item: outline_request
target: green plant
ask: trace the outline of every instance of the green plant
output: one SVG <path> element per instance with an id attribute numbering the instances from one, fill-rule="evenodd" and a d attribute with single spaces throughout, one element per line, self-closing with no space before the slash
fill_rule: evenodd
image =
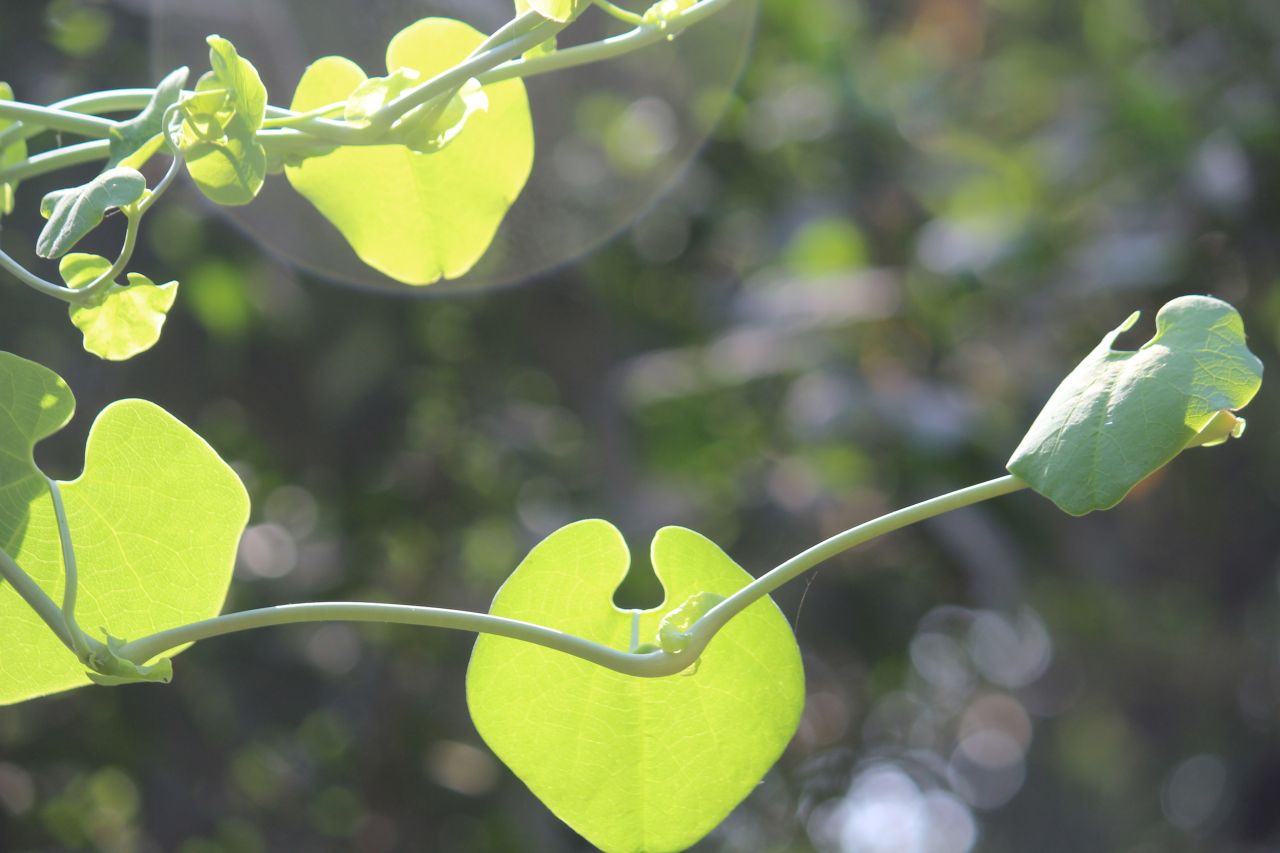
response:
<path id="1" fill-rule="evenodd" d="M 1216 445 L 1244 432 L 1236 412 L 1257 394 L 1263 367 L 1246 347 L 1242 320 L 1230 305 L 1204 296 L 1173 300 L 1157 314 L 1155 336 L 1135 352 L 1114 349 L 1115 339 L 1137 321 L 1136 313 L 1113 332 L 1063 381 L 1010 459 L 1009 474 L 883 516 L 838 534 L 755 579 L 706 538 L 682 528 L 664 528 L 652 540 L 652 557 L 667 599 L 651 611 L 619 611 L 611 596 L 629 567 L 627 547 L 611 524 L 593 519 L 564 527 L 533 550 L 498 593 L 488 614 L 401 605 L 352 602 L 305 603 L 221 615 L 237 540 L 248 515 L 248 500 L 238 478 L 196 434 L 152 404 L 130 399 L 103 410 L 89 435 L 84 474 L 68 484 L 49 479 L 33 462 L 34 446 L 70 421 L 75 404 L 68 386 L 48 368 L 0 353 L 0 485 L 7 499 L 0 505 L 0 703 L 7 704 L 92 683 L 111 685 L 171 679 L 173 655 L 193 642 L 255 628 L 327 620 L 398 623 L 478 632 L 466 686 L 473 720 L 488 744 L 558 816 L 605 850 L 679 850 L 712 830 L 771 766 L 795 730 L 803 700 L 803 677 L 794 636 L 769 594 L 838 553 L 921 520 L 1030 487 L 1073 515 L 1108 508 L 1187 447 Z M 521 143 L 519 98 L 499 110 L 494 89 L 511 81 L 457 70 L 488 51 L 507 50 L 526 71 L 550 57 L 568 63 L 546 43 L 584 4 L 542 2 L 488 39 L 439 20 L 413 26 L 389 50 L 388 77 L 368 80 L 345 59 L 321 60 L 307 73 L 290 113 L 270 117 L 253 68 L 225 40 L 211 39 L 211 72 L 188 94 L 180 71 L 161 84 L 138 118 L 110 127 L 93 155 L 109 154 L 108 169 L 90 184 L 46 197 L 49 224 L 40 240 L 42 254 L 62 257 L 63 288 L 6 263 L 22 281 L 68 302 L 90 350 L 108 358 L 125 358 L 153 344 L 175 289 L 138 278 L 119 285 L 142 216 L 184 163 L 203 192 L 224 204 L 249 201 L 267 170 L 282 164 L 294 184 L 339 225 L 359 252 L 400 271 L 417 257 L 358 229 L 387 199 L 351 193 L 351 169 L 431 178 L 450 151 L 459 156 L 449 172 L 476 173 L 467 147 L 481 137 L 482 97 L 500 118 L 504 145 Z M 26 159 L 21 137 L 39 128 L 73 130 L 69 111 L 0 103 L 0 114 L 23 121 L 0 137 L 7 205 L 16 181 L 75 148 Z M 664 37 L 726 3 L 667 1 L 643 17 L 609 6 L 648 39 Z M 117 262 L 69 251 L 112 208 L 123 210 L 129 228 Z M 429 274 L 460 274 L 477 249 L 462 250 L 449 237 Z M 135 166 L 166 146 L 173 159 L 164 179 L 149 192 Z M 425 50 L 436 39 L 465 56 L 450 68 L 429 65 L 449 52 Z M 489 193 L 465 181 L 453 202 Z M 466 228 L 491 237 L 492 218 Z M 441 76 L 449 83 L 422 95 Z"/>

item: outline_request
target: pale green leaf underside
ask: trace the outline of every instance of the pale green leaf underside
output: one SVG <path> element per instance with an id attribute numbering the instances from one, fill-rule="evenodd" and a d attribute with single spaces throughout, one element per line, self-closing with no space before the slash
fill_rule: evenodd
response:
<path id="1" fill-rule="evenodd" d="M 143 274 L 128 273 L 129 286 L 112 284 L 91 304 L 70 305 L 69 312 L 72 322 L 83 334 L 85 350 L 107 360 L 126 360 L 149 349 L 158 341 L 168 312 L 174 304 L 178 286 L 177 281 L 158 286 Z M 72 253 L 65 256 L 60 263 L 60 274 L 69 287 L 79 289 L 88 285 L 110 269 L 111 263 L 101 256 L 81 253 Z"/>
<path id="2" fill-rule="evenodd" d="M 534 142 L 527 97 L 522 81 L 511 80 L 484 87 L 489 107 L 468 117 L 464 130 L 442 150 L 421 154 L 401 145 L 340 147 L 328 155 L 311 157 L 286 169 L 288 181 L 335 226 L 365 263 L 404 284 L 425 285 L 466 274 L 486 252 L 509 209 L 522 190 L 532 169 Z M 485 38 L 483 34 L 459 21 L 429 17 L 410 26 L 393 38 L 387 53 L 388 74 L 411 68 L 424 81 L 464 60 Z M 301 79 L 291 107 L 303 112 L 346 99 L 368 80 L 363 70 L 347 59 L 328 56 L 312 64 Z"/>
<path id="3" fill-rule="evenodd" d="M 84 473 L 61 487 L 76 550 L 80 581 L 77 620 L 87 632 L 104 640 L 103 629 L 126 640 L 213 616 L 221 610 L 231 575 L 236 547 L 248 515 L 248 498 L 237 476 L 198 435 L 158 407 L 140 400 L 126 400 L 107 407 L 94 422 L 87 443 Z M 0 357 L 0 545 L 56 601 L 62 601 L 63 571 L 56 521 L 46 482 L 32 460 L 32 446 L 65 425 L 74 410 L 74 398 L 64 382 L 48 369 L 5 352 Z M 89 684 L 84 668 L 9 586 L 0 583 L 0 706 Z"/>
<path id="4" fill-rule="evenodd" d="M 468 702 L 474 723 L 487 744 L 555 814 L 607 853 L 656 853 L 686 849 L 716 826 L 755 786 L 779 756 L 795 731 L 804 701 L 803 673 L 797 645 L 786 619 L 768 597 L 735 618 L 715 637 L 692 673 L 651 680 L 627 676 L 543 647 L 486 635 L 477 641 L 467 675 Z M 620 533 L 609 523 L 592 519 L 561 528 L 536 547 L 501 588 L 491 608 L 492 614 L 541 624 L 625 650 L 631 648 L 633 616 L 614 607 L 611 597 L 628 570 L 630 556 Z M 667 596 L 663 605 L 641 615 L 638 641 L 654 644 L 663 616 L 702 592 L 728 596 L 752 579 L 709 540 L 687 529 L 668 527 L 654 537 L 651 557 Z"/>
<path id="5" fill-rule="evenodd" d="M 1136 312 L 1099 344 L 1058 387 L 1010 459 L 1007 469 L 1073 516 L 1115 506 L 1135 485 L 1197 440 L 1198 434 L 1223 413 L 1240 409 L 1252 399 L 1260 387 L 1263 369 L 1260 360 L 1248 350 L 1241 316 L 1228 303 L 1206 296 L 1184 296 L 1167 303 L 1156 316 L 1156 335 L 1136 351 L 1114 351 L 1113 342 L 1139 319 Z"/>
<path id="6" fill-rule="evenodd" d="M 84 185 L 48 193 L 41 202 L 41 213 L 47 220 L 37 240 L 37 254 L 44 258 L 58 258 L 70 251 L 80 240 L 99 225 L 108 211 L 131 204 L 139 200 L 146 191 L 146 180 L 137 170 L 126 167 L 116 167 L 103 172 Z"/>

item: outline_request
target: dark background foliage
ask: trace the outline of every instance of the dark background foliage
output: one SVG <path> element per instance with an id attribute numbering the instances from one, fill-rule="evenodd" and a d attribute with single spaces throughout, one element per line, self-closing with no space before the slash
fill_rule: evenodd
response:
<path id="1" fill-rule="evenodd" d="M 185 190 L 150 219 L 137 268 L 183 281 L 177 308 L 157 349 L 121 367 L 87 357 L 57 304 L 7 284 L 0 316 L 2 347 L 56 368 L 78 393 L 78 420 L 38 452 L 51 474 L 74 475 L 91 415 L 112 399 L 140 395 L 171 409 L 237 465 L 255 500 L 229 607 L 341 597 L 482 609 L 524 551 L 560 523 L 597 515 L 617 522 L 640 555 L 658 525 L 679 523 L 706 532 L 756 575 L 821 538 L 894 507 L 996 474 L 1060 376 L 1135 307 L 1148 313 L 1179 293 L 1214 293 L 1241 308 L 1255 349 L 1273 370 L 1280 313 L 1280 14 L 1273 0 L 910 0 L 766 0 L 751 61 L 727 118 L 672 192 L 609 246 L 530 284 L 451 299 L 400 299 L 314 280 L 273 259 Z M 1280 851 L 1280 590 L 1277 579 L 1280 406 L 1264 386 L 1244 441 L 1182 457 L 1111 512 L 1073 520 L 1034 495 L 1016 495 L 904 532 L 838 560 L 778 595 L 804 650 L 810 700 L 797 739 L 756 792 L 699 851 Z M 470 642 L 463 634 L 331 625 L 275 630 L 209 642 L 181 656 L 172 686 L 86 690 L 0 710 L 0 851 L 566 851 L 586 849 L 484 750 L 467 717 L 462 683 Z M 72 0 L 0 0 L 0 72 L 27 101 L 149 81 L 146 8 Z M 6 249 L 27 258 L 38 223 L 29 209 L 48 186 L 32 184 L 3 233 Z M 655 603 L 654 583 L 638 577 L 622 594 L 630 603 Z"/>

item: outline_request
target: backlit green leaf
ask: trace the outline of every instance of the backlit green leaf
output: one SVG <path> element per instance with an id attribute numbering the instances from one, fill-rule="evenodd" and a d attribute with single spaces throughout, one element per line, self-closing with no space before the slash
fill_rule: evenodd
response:
<path id="1" fill-rule="evenodd" d="M 209 36 L 211 69 L 197 83 L 195 95 L 183 102 L 184 116 L 180 143 L 189 173 L 199 189 L 214 202 L 226 206 L 244 205 L 252 201 L 261 189 L 267 172 L 267 154 L 255 135 L 264 121 L 267 94 L 256 69 L 248 60 L 240 57 L 230 42 L 218 36 Z"/>
<path id="2" fill-rule="evenodd" d="M 46 258 L 58 258 L 68 252 L 85 236 L 101 223 L 107 211 L 134 203 L 140 199 L 146 191 L 146 180 L 137 170 L 126 167 L 117 167 L 103 172 L 88 183 L 81 186 L 48 193 L 42 201 L 40 211 L 47 221 L 37 240 L 37 255 Z"/>
<path id="3" fill-rule="evenodd" d="M 562 653 L 487 634 L 477 641 L 467 676 L 468 703 L 477 729 L 490 747 L 556 815 L 607 853 L 660 853 L 686 849 L 716 826 L 755 786 L 780 755 L 797 727 L 805 693 L 799 652 L 787 620 L 767 597 L 752 605 L 717 634 L 696 665 L 678 676 L 650 679 L 623 675 Z M 592 520 L 564 527 L 538 545 L 502 586 L 490 611 L 496 615 L 530 621 L 626 650 L 633 640 L 633 613 L 616 609 L 611 597 L 628 570 L 629 554 L 620 533 L 607 522 Z M 689 619 L 750 582 L 752 578 L 710 541 L 687 529 L 668 527 L 656 534 L 651 551 L 653 566 L 666 591 L 665 604 L 640 614 L 637 641 L 652 646 L 665 619 L 679 604 L 687 607 L 667 622 L 669 641 L 690 624 Z"/>
<path id="4" fill-rule="evenodd" d="M 111 130 L 109 135 L 110 155 L 108 166 L 126 165 L 133 168 L 140 168 L 163 144 L 161 123 L 166 110 L 178 101 L 188 77 L 189 71 L 186 67 L 180 67 L 165 77 L 157 87 L 148 104 L 136 117 L 120 123 Z"/>
<path id="5" fill-rule="evenodd" d="M 483 87 L 489 109 L 469 115 L 461 132 L 443 150 L 421 154 L 402 145 L 342 147 L 324 156 L 314 156 L 285 170 L 290 183 L 336 226 L 364 262 L 406 284 L 424 285 L 465 274 L 484 255 L 504 217 L 527 181 L 533 161 L 533 132 L 524 85 L 516 79 Z M 463 60 L 484 40 L 484 34 L 458 21 L 431 17 L 411 25 L 392 40 L 386 57 L 389 74 L 409 68 L 425 80 Z M 331 103 L 346 101 L 367 79 L 360 67 L 341 57 L 326 57 L 309 66 L 293 99 L 292 109 L 305 112 Z"/>
<path id="6" fill-rule="evenodd" d="M 207 39 L 210 49 L 211 78 L 226 91 L 228 107 L 243 119 L 252 130 L 257 131 L 263 124 L 267 99 L 267 92 L 254 65 L 248 60 L 240 56 L 230 41 L 217 35 L 211 35 Z"/>
<path id="7" fill-rule="evenodd" d="M 144 275 L 128 273 L 128 287 L 112 283 L 92 304 L 71 305 L 69 311 L 73 324 L 83 332 L 85 350 L 107 360 L 126 360 L 150 348 L 158 341 L 168 312 L 174 304 L 178 286 L 177 281 L 158 286 Z M 69 287 L 78 289 L 87 286 L 109 270 L 112 263 L 105 258 L 93 254 L 73 253 L 65 256 L 60 263 L 60 274 Z"/>
<path id="8" fill-rule="evenodd" d="M 1206 296 L 1184 296 L 1167 303 L 1156 316 L 1156 335 L 1136 351 L 1113 350 L 1114 339 L 1137 323 L 1137 311 L 1107 336 L 1058 387 L 1011 458 L 1007 469 L 1074 516 L 1114 506 L 1139 482 L 1189 446 L 1217 444 L 1243 431 L 1243 422 L 1230 414 L 1248 404 L 1261 386 L 1262 363 L 1246 346 L 1243 322 L 1234 307 Z"/>
<path id="9" fill-rule="evenodd" d="M 105 627 L 114 636 L 133 638 L 216 615 L 221 608 L 231 576 L 237 543 L 248 516 L 248 498 L 237 476 L 199 436 L 157 406 L 137 399 L 113 403 L 98 416 L 89 433 L 82 476 L 60 486 L 77 555 L 80 584 L 77 620 L 90 635 Z M 0 545 L 56 602 L 62 599 L 64 573 L 52 500 L 44 477 L 32 460 L 33 445 L 64 427 L 74 411 L 74 398 L 64 382 L 47 368 L 6 353 L 0 353 L 0 524 Z M 90 684 L 83 666 L 9 586 L 0 584 L 0 705 Z"/>
<path id="10" fill-rule="evenodd" d="M 0 149 L 0 169 L 17 164 L 27 158 L 27 147 L 24 141 L 17 141 Z M 15 193 L 18 185 L 18 181 L 0 182 L 0 217 L 12 212 L 15 202 Z M 13 100 L 13 91 L 9 84 L 0 81 L 0 100 Z M 14 124 L 12 120 L 0 118 L 0 132 Z"/>

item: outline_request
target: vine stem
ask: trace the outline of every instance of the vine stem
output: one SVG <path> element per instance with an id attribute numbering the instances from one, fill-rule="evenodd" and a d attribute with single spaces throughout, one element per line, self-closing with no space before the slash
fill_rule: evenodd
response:
<path id="1" fill-rule="evenodd" d="M 141 665 L 172 649 L 198 641 L 254 629 L 304 623 L 340 621 L 402 624 L 491 634 L 529 642 L 572 655 L 624 674 L 641 677 L 661 677 L 675 674 L 692 665 L 715 636 L 734 616 L 791 580 L 828 559 L 868 541 L 935 516 L 1026 488 L 1026 484 L 1010 474 L 907 507 L 837 534 L 776 567 L 713 608 L 689 630 L 690 644 L 678 654 L 661 650 L 640 654 L 616 649 L 553 629 L 493 615 L 429 607 L 377 603 L 343 602 L 289 604 L 228 614 L 167 630 L 126 643 L 119 651 L 120 656 Z"/>
<path id="2" fill-rule="evenodd" d="M 269 105 L 267 109 L 268 119 L 258 139 L 269 148 L 283 150 L 314 145 L 317 141 L 344 144 L 383 144 L 382 132 L 412 109 L 453 90 L 474 76 L 483 85 L 514 79 L 525 78 L 617 58 L 674 37 L 739 0 L 702 0 L 660 24 L 642 23 L 624 34 L 534 57 L 517 58 L 521 53 L 555 36 L 568 25 L 544 20 L 536 13 L 525 13 L 498 30 L 466 61 L 409 90 L 384 106 L 367 126 L 356 127 L 322 116 L 341 107 L 337 103 L 305 115 Z M 0 102 L 0 116 L 4 109 L 26 110 L 26 122 L 0 132 L 0 146 L 47 129 L 57 129 L 52 121 L 72 123 L 89 136 L 104 136 L 114 122 L 85 114 L 142 109 L 155 90 L 136 88 L 95 93 L 61 101 L 49 108 L 9 101 Z M 75 165 L 104 159 L 110 155 L 105 140 L 82 143 L 39 154 L 0 170 L 0 182 L 30 178 Z"/>
<path id="3" fill-rule="evenodd" d="M 11 585 L 67 648 L 78 655 L 76 648 L 61 609 L 45 592 L 34 579 L 21 568 L 7 552 L 0 550 L 0 578 Z"/>

